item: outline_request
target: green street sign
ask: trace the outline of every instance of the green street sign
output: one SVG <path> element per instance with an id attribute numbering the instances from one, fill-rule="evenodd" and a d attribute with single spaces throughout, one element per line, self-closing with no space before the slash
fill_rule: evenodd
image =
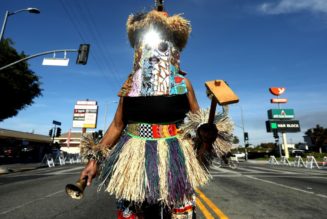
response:
<path id="1" fill-rule="evenodd" d="M 277 129 L 278 128 L 277 123 L 273 122 L 271 123 L 270 124 L 270 128 L 273 129 Z"/>
<path id="2" fill-rule="evenodd" d="M 270 120 L 266 121 L 266 126 L 267 132 L 273 132 L 273 130 L 277 130 L 279 132 L 286 132 L 284 133 L 293 132 L 300 132 L 300 125 L 298 120 L 279 120 L 277 121 Z"/>
<path id="3" fill-rule="evenodd" d="M 293 119 L 294 117 L 294 110 L 292 109 L 271 109 L 267 111 L 268 114 L 268 118 L 271 119 Z"/>

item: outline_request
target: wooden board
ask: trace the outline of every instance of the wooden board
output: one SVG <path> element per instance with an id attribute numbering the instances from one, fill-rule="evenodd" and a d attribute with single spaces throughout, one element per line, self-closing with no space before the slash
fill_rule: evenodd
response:
<path id="1" fill-rule="evenodd" d="M 215 96 L 217 100 L 219 105 L 225 105 L 239 102 L 239 98 L 237 96 L 229 86 L 222 80 L 212 80 L 214 81 L 209 81 L 205 82 L 205 84 L 208 90 Z"/>

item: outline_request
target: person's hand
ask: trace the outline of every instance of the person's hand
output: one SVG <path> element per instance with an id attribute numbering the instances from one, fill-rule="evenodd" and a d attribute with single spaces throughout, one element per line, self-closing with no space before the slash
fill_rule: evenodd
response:
<path id="1" fill-rule="evenodd" d="M 207 123 L 203 124 L 197 129 L 197 135 L 200 141 L 208 145 L 212 145 L 213 143 L 216 139 L 218 135 L 218 130 L 215 124 Z"/>
<path id="2" fill-rule="evenodd" d="M 87 186 L 90 186 L 94 177 L 96 176 L 97 170 L 97 162 L 94 160 L 90 160 L 87 164 L 84 169 L 81 173 L 80 175 L 80 179 L 82 180 L 86 178 L 87 178 Z"/>
<path id="3" fill-rule="evenodd" d="M 216 124 L 204 123 L 206 124 L 202 124 L 197 130 L 197 136 L 196 140 L 197 150 L 197 157 L 205 166 L 207 163 L 207 161 L 206 154 L 210 153 L 211 149 L 212 151 L 212 146 L 218 135 L 218 131 L 216 126 L 214 125 Z"/>

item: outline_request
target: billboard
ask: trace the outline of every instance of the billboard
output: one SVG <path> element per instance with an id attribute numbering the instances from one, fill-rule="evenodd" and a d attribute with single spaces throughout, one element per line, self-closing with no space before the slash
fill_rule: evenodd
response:
<path id="1" fill-rule="evenodd" d="M 77 103 L 74 108 L 73 119 L 73 127 L 76 128 L 96 128 L 97 124 L 97 119 L 98 107 L 96 101 L 77 101 Z"/>

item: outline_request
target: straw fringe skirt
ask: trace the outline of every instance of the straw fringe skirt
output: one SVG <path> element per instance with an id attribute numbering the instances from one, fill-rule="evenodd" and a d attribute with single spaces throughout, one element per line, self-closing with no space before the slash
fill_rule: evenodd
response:
<path id="1" fill-rule="evenodd" d="M 199 163 L 192 145 L 186 140 L 177 135 L 177 136 L 167 138 L 151 139 L 144 138 L 126 133 L 124 133 L 104 163 L 99 179 L 100 179 L 99 189 L 105 186 L 105 190 L 118 199 L 122 199 L 136 203 L 147 202 L 151 204 L 160 202 L 168 206 L 177 205 L 191 199 L 194 193 L 194 189 L 207 183 L 210 177 L 208 173 Z"/>

